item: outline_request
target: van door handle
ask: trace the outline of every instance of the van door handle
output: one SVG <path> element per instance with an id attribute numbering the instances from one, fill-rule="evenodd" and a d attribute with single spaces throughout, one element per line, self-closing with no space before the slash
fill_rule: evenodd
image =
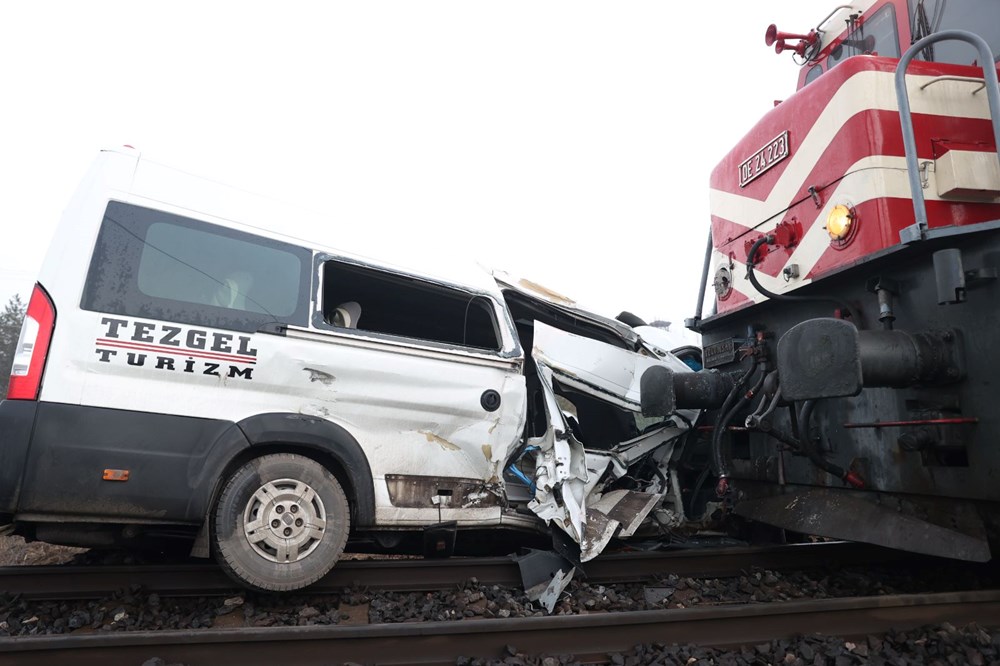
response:
<path id="1" fill-rule="evenodd" d="M 501 402 L 501 396 L 496 390 L 488 389 L 482 393 L 480 401 L 483 408 L 489 412 L 493 412 L 500 408 Z"/>

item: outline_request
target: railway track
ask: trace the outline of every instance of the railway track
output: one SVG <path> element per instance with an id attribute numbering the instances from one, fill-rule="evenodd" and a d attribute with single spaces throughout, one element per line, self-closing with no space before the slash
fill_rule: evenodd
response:
<path id="1" fill-rule="evenodd" d="M 635 552 L 605 555 L 585 564 L 584 571 L 588 582 L 606 584 L 643 581 L 657 575 L 675 574 L 683 576 L 726 577 L 756 568 L 803 568 L 891 561 L 913 556 L 893 550 L 849 542 L 833 542 L 761 547 L 732 547 L 666 552 Z M 68 600 L 100 598 L 121 589 L 136 586 L 161 596 L 205 596 L 230 594 L 240 589 L 218 566 L 207 564 L 98 566 L 20 566 L 0 568 L 0 593 L 35 600 L 55 599 Z M 360 587 L 374 590 L 419 591 L 446 589 L 475 578 L 482 584 L 516 587 L 521 584 L 519 565 L 508 557 L 456 558 L 434 560 L 349 560 L 338 563 L 326 577 L 308 589 L 309 594 L 340 592 L 346 587 Z"/>
<path id="2" fill-rule="evenodd" d="M 763 602 L 724 602 L 684 608 L 578 613 L 566 615 L 421 621 L 368 624 L 368 617 L 332 625 L 248 627 L 239 616 L 225 628 L 111 631 L 86 627 L 68 634 L 0 638 L 0 664 L 141 664 L 154 657 L 188 665 L 228 663 L 272 665 L 276 663 L 324 664 L 348 662 L 389 664 L 454 663 L 460 656 L 493 659 L 511 655 L 511 645 L 524 654 L 573 654 L 579 662 L 606 663 L 610 654 L 654 643 L 732 647 L 815 633 L 847 637 L 949 622 L 959 625 L 972 621 L 1000 627 L 1000 589 Z M 644 581 L 669 574 L 723 578 L 746 574 L 754 569 L 800 569 L 913 559 L 912 554 L 848 543 L 825 543 L 765 548 L 725 548 L 667 553 L 610 554 L 586 565 L 589 584 Z M 102 599 L 110 591 L 136 585 L 162 596 L 225 596 L 238 589 L 217 567 L 204 565 L 175 566 L 12 567 L 0 569 L 0 612 L 3 599 L 53 604 L 52 599 Z M 449 589 L 475 578 L 483 585 L 520 586 L 519 566 L 509 558 L 344 561 L 309 594 L 319 596 L 359 585 L 372 590 L 417 591 Z"/>
<path id="3" fill-rule="evenodd" d="M 953 593 L 872 597 L 583 615 L 355 626 L 286 627 L 259 629 L 214 629 L 37 637 L 0 640 L 0 665 L 61 664 L 105 666 L 110 663 L 140 664 L 153 657 L 191 665 L 233 663 L 249 666 L 288 663 L 305 665 L 350 662 L 387 664 L 454 663 L 458 657 L 500 658 L 509 654 L 508 645 L 528 654 L 573 654 L 580 660 L 605 660 L 608 653 L 647 643 L 689 643 L 719 647 L 744 645 L 816 632 L 829 635 L 852 636 L 943 622 L 1000 623 L 1000 590 Z"/>

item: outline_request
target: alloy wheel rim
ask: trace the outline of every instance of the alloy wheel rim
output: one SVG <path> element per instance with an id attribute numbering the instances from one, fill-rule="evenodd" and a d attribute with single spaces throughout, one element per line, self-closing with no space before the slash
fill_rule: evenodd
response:
<path id="1" fill-rule="evenodd" d="M 327 518 L 324 504 L 314 489 L 308 484 L 298 480 L 285 478 L 267 482 L 260 486 L 248 500 L 243 516 L 243 531 L 251 547 L 257 555 L 269 561 L 284 564 L 300 561 L 312 553 L 318 546 L 325 532 Z"/>

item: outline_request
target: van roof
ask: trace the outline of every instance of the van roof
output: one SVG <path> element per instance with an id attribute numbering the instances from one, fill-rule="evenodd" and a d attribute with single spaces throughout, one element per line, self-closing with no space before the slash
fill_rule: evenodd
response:
<path id="1" fill-rule="evenodd" d="M 466 287 L 501 298 L 499 287 L 486 268 L 464 257 L 443 263 L 438 256 L 430 259 L 420 252 L 408 252 L 403 261 L 382 259 L 377 245 L 349 251 L 318 239 L 333 230 L 339 235 L 350 223 L 296 204 L 253 192 L 158 161 L 129 146 L 121 146 L 103 149 L 92 169 L 92 173 L 131 173 L 130 182 L 105 182 L 111 191 L 108 197 L 234 227 L 262 236 L 281 240 L 356 262 L 386 267 L 399 272 L 437 282 Z M 127 169 L 104 169 L 107 161 L 131 160 L 133 164 Z M 94 181 L 87 177 L 84 182 L 91 185 Z"/>

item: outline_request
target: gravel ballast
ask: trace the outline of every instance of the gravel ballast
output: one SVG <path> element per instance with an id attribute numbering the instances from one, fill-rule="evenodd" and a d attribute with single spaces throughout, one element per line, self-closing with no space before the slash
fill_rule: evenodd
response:
<path id="1" fill-rule="evenodd" d="M 382 592 L 347 587 L 338 594 L 278 596 L 245 592 L 227 597 L 165 598 L 134 586 L 103 599 L 86 601 L 33 601 L 0 595 L 0 637 L 171 629 L 297 626 L 421 622 L 454 622 L 472 619 L 545 616 L 544 610 L 527 599 L 522 589 L 487 585 L 472 578 L 453 590 L 420 593 Z M 879 565 L 796 571 L 755 570 L 732 578 L 701 578 L 666 575 L 644 584 L 600 585 L 577 579 L 571 583 L 552 610 L 555 615 L 687 608 L 700 605 L 774 603 L 795 600 L 985 589 L 1000 582 L 991 568 L 948 561 L 934 561 L 918 565 Z M 660 663 L 668 664 L 1000 664 L 1000 631 L 975 625 L 956 627 L 945 625 L 852 640 L 815 636 L 778 641 L 727 651 L 701 647 L 651 644 L 607 657 L 607 663 L 619 665 Z M 462 664 L 555 664 L 577 663 L 571 655 L 524 656 L 512 646 L 501 660 L 459 659 Z"/>

